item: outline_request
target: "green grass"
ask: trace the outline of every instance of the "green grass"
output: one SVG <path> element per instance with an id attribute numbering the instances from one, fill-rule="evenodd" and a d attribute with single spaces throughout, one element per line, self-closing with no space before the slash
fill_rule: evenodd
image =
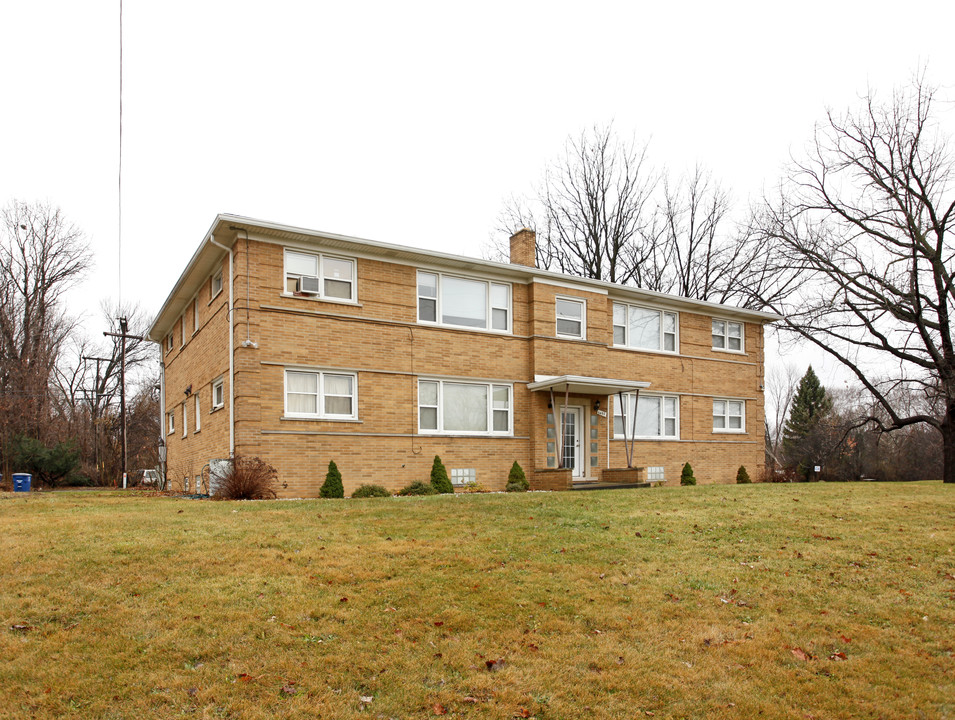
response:
<path id="1" fill-rule="evenodd" d="M 955 715 L 955 488 L 925 484 L 703 486 L 632 491 L 474 495 L 391 499 L 250 502 L 212 502 L 112 493 L 5 494 L 0 500 L 0 716 L 35 718 L 354 718 L 466 717 L 609 718 L 943 718 Z"/>

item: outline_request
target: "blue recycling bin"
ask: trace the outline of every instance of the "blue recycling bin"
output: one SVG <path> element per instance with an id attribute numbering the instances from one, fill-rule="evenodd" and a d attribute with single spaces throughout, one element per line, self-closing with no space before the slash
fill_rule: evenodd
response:
<path id="1" fill-rule="evenodd" d="M 19 473 L 15 473 L 12 475 L 14 492 L 30 492 L 32 476 L 29 474 Z"/>

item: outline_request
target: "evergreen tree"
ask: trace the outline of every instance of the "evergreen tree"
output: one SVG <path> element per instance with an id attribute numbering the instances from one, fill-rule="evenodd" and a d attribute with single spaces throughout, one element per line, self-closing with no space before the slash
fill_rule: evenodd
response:
<path id="1" fill-rule="evenodd" d="M 736 484 L 749 484 L 752 482 L 750 477 L 745 467 L 746 466 L 740 466 L 737 473 L 736 480 Z"/>
<path id="2" fill-rule="evenodd" d="M 697 481 L 694 475 L 693 470 L 689 462 L 687 462 L 684 466 L 681 472 L 681 477 L 680 484 L 684 486 L 696 486 Z"/>
<path id="3" fill-rule="evenodd" d="M 506 492 L 525 492 L 529 490 L 529 483 L 523 470 L 516 460 L 510 470 L 506 486 Z"/>
<path id="4" fill-rule="evenodd" d="M 453 494 L 454 490 L 446 469 L 439 456 L 436 455 L 433 462 L 430 479 L 431 485 L 436 489 L 438 493 L 445 494 Z"/>
<path id="5" fill-rule="evenodd" d="M 344 498 L 344 492 L 342 476 L 334 461 L 330 461 L 325 481 L 320 490 L 320 496 L 323 498 Z"/>
<path id="6" fill-rule="evenodd" d="M 808 370 L 799 383 L 783 433 L 783 453 L 788 467 L 807 480 L 814 465 L 820 460 L 820 432 L 824 429 L 821 425 L 823 420 L 831 413 L 833 405 L 832 398 L 820 382 L 810 365 Z"/>

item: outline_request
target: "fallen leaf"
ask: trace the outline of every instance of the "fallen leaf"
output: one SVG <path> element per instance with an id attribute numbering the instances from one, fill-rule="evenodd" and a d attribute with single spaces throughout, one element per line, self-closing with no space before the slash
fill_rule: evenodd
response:
<path id="1" fill-rule="evenodd" d="M 435 703 L 432 708 L 435 715 L 444 715 L 448 712 L 446 707 L 439 703 Z"/>
<path id="2" fill-rule="evenodd" d="M 491 660 L 485 661 L 486 668 L 489 672 L 493 672 L 498 671 L 503 669 L 506 661 L 502 658 L 495 660 Z"/>
<path id="3" fill-rule="evenodd" d="M 435 627 L 440 627 L 444 625 L 444 622 L 442 621 L 438 621 L 434 622 L 434 624 Z"/>
<path id="4" fill-rule="evenodd" d="M 840 635 L 839 637 L 843 642 L 847 643 L 847 644 L 852 642 L 851 638 L 848 637 L 844 635 Z"/>
<path id="5" fill-rule="evenodd" d="M 297 690 L 293 683 L 288 683 L 281 688 L 281 692 L 283 695 L 290 696 L 297 694 Z"/>
<path id="6" fill-rule="evenodd" d="M 794 648 L 790 651 L 794 657 L 802 661 L 806 661 L 811 660 L 813 656 L 800 648 Z"/>
<path id="7" fill-rule="evenodd" d="M 348 598 L 346 597 L 342 597 L 339 601 L 340 603 L 344 603 L 348 601 Z"/>
<path id="8" fill-rule="evenodd" d="M 527 708 L 521 707 L 518 712 L 513 716 L 519 718 L 527 718 L 531 717 L 531 713 Z"/>
<path id="9" fill-rule="evenodd" d="M 237 676 L 237 679 L 241 681 L 242 682 L 249 682 L 252 680 L 252 676 L 246 673 L 242 673 Z"/>
<path id="10" fill-rule="evenodd" d="M 847 659 L 846 653 L 841 652 L 837 652 L 829 655 L 829 659 L 835 661 L 842 661 Z"/>
<path id="11" fill-rule="evenodd" d="M 471 696 L 465 696 L 462 701 L 466 703 L 472 704 L 476 704 L 480 701 L 476 698 Z"/>
<path id="12" fill-rule="evenodd" d="M 30 625 L 26 624 L 17 624 L 10 626 L 10 630 L 16 632 L 23 632 L 28 631 L 34 629 L 34 627 Z"/>
<path id="13" fill-rule="evenodd" d="M 364 704 L 369 704 L 373 702 L 373 696 L 360 696 L 360 702 Z"/>

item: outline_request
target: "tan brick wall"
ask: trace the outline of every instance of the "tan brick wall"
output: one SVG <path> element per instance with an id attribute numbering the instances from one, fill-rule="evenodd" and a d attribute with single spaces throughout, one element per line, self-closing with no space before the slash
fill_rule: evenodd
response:
<path id="1" fill-rule="evenodd" d="M 414 479 L 427 480 L 434 455 L 439 453 L 447 467 L 476 468 L 478 482 L 490 489 L 503 489 L 511 464 L 517 459 L 529 475 L 557 458 L 548 435 L 550 394 L 529 392 L 526 387 L 538 375 L 580 375 L 649 381 L 651 392 L 680 393 L 680 439 L 635 442 L 635 466 L 664 465 L 668 483 L 677 483 L 683 463 L 690 460 L 701 482 L 732 482 L 740 463 L 757 476 L 763 464 L 762 326 L 746 323 L 745 354 L 721 353 L 711 350 L 710 316 L 680 312 L 679 355 L 612 348 L 612 299 L 605 294 L 537 282 L 512 284 L 512 336 L 416 324 L 416 267 L 375 259 L 357 258 L 357 304 L 345 304 L 285 295 L 283 246 L 251 240 L 247 247 L 243 236 L 234 246 L 235 350 L 235 432 L 237 453 L 261 456 L 277 468 L 284 496 L 315 496 L 331 459 L 337 461 L 348 493 L 362 483 L 378 483 L 395 491 Z M 187 344 L 180 350 L 178 326 L 174 331 L 176 349 L 166 354 L 167 404 L 177 410 L 177 433 L 169 436 L 169 466 L 195 476 L 210 459 L 228 455 L 228 385 L 224 410 L 209 414 L 211 380 L 228 372 L 228 277 L 221 295 L 210 304 L 208 280 L 200 291 L 200 330 L 192 336 L 190 311 L 186 310 Z M 430 376 L 469 378 L 513 384 L 514 438 L 454 437 L 417 435 L 417 379 Z M 358 422 L 284 419 L 284 370 L 289 366 L 355 372 L 358 379 Z M 571 397 L 571 403 L 585 407 L 581 454 L 587 477 L 597 479 L 602 468 L 626 466 L 623 441 L 608 439 L 612 421 L 606 396 Z M 581 297 L 587 304 L 586 341 L 555 339 L 555 296 Z M 731 397 L 746 400 L 746 433 L 722 436 L 712 431 L 712 398 Z M 181 426 L 183 391 L 190 383 L 203 396 L 203 430 L 194 434 L 194 405 L 189 406 L 190 430 L 183 440 Z M 258 347 L 242 347 L 247 335 Z M 606 418 L 593 410 L 598 399 Z"/>

